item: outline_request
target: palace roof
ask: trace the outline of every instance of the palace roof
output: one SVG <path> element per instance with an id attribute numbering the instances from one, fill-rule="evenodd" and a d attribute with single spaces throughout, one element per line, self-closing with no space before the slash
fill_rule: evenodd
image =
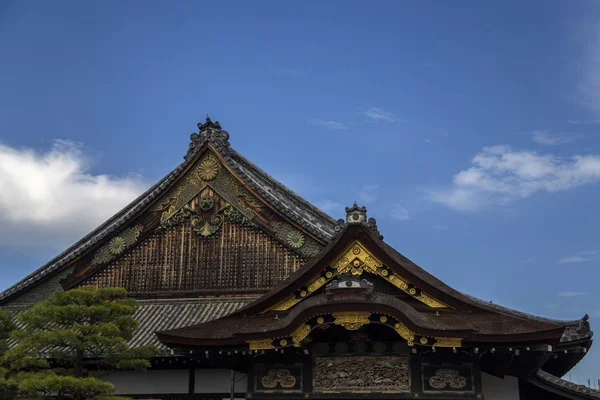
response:
<path id="1" fill-rule="evenodd" d="M 230 148 L 229 134 L 209 118 L 198 126 L 199 132 L 191 135 L 191 143 L 182 163 L 121 211 L 45 265 L 0 294 L 0 304 L 16 312 L 57 292 L 82 285 L 125 287 L 132 296 L 140 299 L 135 316 L 141 324 L 129 343 L 133 347 L 155 343 L 162 351 L 200 349 L 270 350 L 304 346 L 321 328 L 338 325 L 351 330 L 364 325 L 391 328 L 415 349 L 460 348 L 482 353 L 483 369 L 499 376 L 505 373 L 527 376 L 531 385 L 577 393 L 581 390 L 558 379 L 583 358 L 593 341 L 587 316 L 574 321 L 562 321 L 536 316 L 496 305 L 453 289 L 383 241 L 374 218 L 367 218 L 366 207 L 346 207 L 347 219 L 336 221 Z"/>
<path id="2" fill-rule="evenodd" d="M 45 280 L 66 269 L 68 265 L 126 226 L 130 224 L 153 204 L 166 195 L 171 187 L 198 158 L 208 145 L 213 149 L 249 188 L 262 197 L 281 214 L 324 242 L 329 241 L 334 232 L 335 220 L 272 177 L 233 149 L 229 143 L 229 134 L 221 128 L 219 122 L 212 122 L 207 116 L 206 123 L 198 123 L 199 133 L 193 133 L 188 151 L 181 164 L 132 202 L 104 223 L 50 261 L 7 289 L 0 293 L 0 305 L 18 293 L 24 291 L 39 282 Z"/>

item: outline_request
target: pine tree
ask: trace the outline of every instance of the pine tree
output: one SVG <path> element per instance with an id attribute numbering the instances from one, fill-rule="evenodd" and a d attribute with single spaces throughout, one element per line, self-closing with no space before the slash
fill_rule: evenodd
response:
<path id="1" fill-rule="evenodd" d="M 127 298 L 126 290 L 118 288 L 107 288 L 97 289 L 85 287 L 54 294 L 50 300 L 38 304 L 17 316 L 23 327 L 12 334 L 19 344 L 8 351 L 5 358 L 12 371 L 18 372 L 17 384 L 20 395 L 30 398 L 45 398 L 81 400 L 86 399 L 109 399 L 114 390 L 114 386 L 98 378 L 100 372 L 109 370 L 126 369 L 144 370 L 150 366 L 150 358 L 155 352 L 154 345 L 130 349 L 126 343 L 139 324 L 133 317 L 135 306 L 135 300 Z"/>
<path id="2" fill-rule="evenodd" d="M 2 357 L 8 348 L 8 344 L 7 339 L 9 338 L 10 332 L 14 329 L 14 325 L 12 320 L 12 316 L 7 310 L 0 309 L 0 357 Z M 7 394 L 11 391 L 12 387 L 8 369 L 0 365 L 0 399 L 5 398 Z"/>

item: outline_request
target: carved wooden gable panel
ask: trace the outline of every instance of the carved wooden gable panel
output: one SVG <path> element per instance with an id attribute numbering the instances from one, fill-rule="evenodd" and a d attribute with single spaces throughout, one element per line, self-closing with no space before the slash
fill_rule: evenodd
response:
<path id="1" fill-rule="evenodd" d="M 96 274 L 83 281 L 82 285 L 125 287 L 132 294 L 159 292 L 261 292 L 271 288 L 303 265 L 306 259 L 258 227 L 207 187 L 167 223 L 121 257 Z"/>
<path id="2" fill-rule="evenodd" d="M 163 292 L 188 293 L 242 293 L 267 291 L 298 269 L 311 257 L 317 254 L 323 246 L 310 236 L 281 217 L 247 189 L 220 161 L 216 155 L 207 152 L 169 192 L 142 218 L 110 239 L 91 256 L 88 266 L 80 269 L 80 274 L 88 274 L 77 285 L 124 287 L 132 294 Z"/>

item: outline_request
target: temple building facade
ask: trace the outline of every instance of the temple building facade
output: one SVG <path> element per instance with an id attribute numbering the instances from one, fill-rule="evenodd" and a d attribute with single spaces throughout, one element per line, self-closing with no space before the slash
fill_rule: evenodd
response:
<path id="1" fill-rule="evenodd" d="M 386 243 L 366 209 L 356 204 L 346 208 L 346 218 L 338 222 L 290 190 L 234 150 L 219 123 L 207 119 L 192 136 L 184 162 L 121 211 L 51 261 L 0 294 L 0 305 L 16 313 L 50 297 L 55 292 L 87 285 L 98 287 L 123 287 L 139 302 L 135 316 L 141 325 L 129 342 L 132 347 L 154 343 L 160 351 L 148 372 L 120 371 L 103 377 L 116 385 L 116 393 L 144 399 L 299 399 L 470 399 L 509 400 L 600 399 L 600 392 L 560 379 L 585 356 L 593 341 L 588 318 L 564 322 L 526 314 L 479 299 L 449 287 Z"/>

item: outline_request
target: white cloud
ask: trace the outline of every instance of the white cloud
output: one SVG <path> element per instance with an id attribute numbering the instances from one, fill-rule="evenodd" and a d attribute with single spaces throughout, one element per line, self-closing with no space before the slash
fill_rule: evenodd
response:
<path id="1" fill-rule="evenodd" d="M 371 119 L 375 121 L 392 122 L 406 122 L 405 120 L 398 118 L 395 114 L 376 107 L 371 107 L 370 109 L 364 110 L 362 114 Z"/>
<path id="2" fill-rule="evenodd" d="M 502 205 L 520 198 L 526 198 L 540 191 L 552 192 L 566 190 L 579 186 L 596 182 L 600 180 L 600 156 L 592 155 L 578 155 L 568 158 L 562 158 L 551 154 L 541 155 L 534 151 L 522 150 L 515 150 L 507 146 L 484 147 L 471 161 L 472 166 L 454 175 L 451 187 L 447 189 L 432 191 L 430 196 L 432 200 L 458 210 L 475 210 L 494 205 Z"/>
<path id="3" fill-rule="evenodd" d="M 138 177 L 125 178 L 89 174 L 88 163 L 81 151 L 81 146 L 70 141 L 56 140 L 51 150 L 42 154 L 29 149 L 17 149 L 0 144 L 0 246 L 49 247 L 63 246 L 77 239 L 99 225 L 139 195 L 144 186 Z"/>
<path id="4" fill-rule="evenodd" d="M 328 120 L 315 119 L 311 119 L 307 121 L 307 122 L 312 125 L 329 129 L 334 130 L 343 130 L 348 129 L 346 125 L 340 122 Z"/>
<path id="5" fill-rule="evenodd" d="M 557 262 L 562 264 L 567 263 L 579 263 L 588 262 L 594 260 L 591 258 L 578 255 L 575 256 L 565 257 L 558 260 Z"/>
<path id="6" fill-rule="evenodd" d="M 408 211 L 400 204 L 396 203 L 391 206 L 390 217 L 395 220 L 398 221 L 402 221 L 409 220 L 410 218 Z"/>
<path id="7" fill-rule="evenodd" d="M 353 191 L 357 197 L 357 201 L 360 206 L 367 204 L 371 204 L 377 200 L 377 196 L 376 192 L 379 187 L 378 185 L 368 184 L 369 185 L 364 185 L 359 189 Z"/>
<path id="8" fill-rule="evenodd" d="M 538 144 L 547 145 L 558 145 L 568 143 L 573 141 L 576 137 L 571 133 L 557 133 L 553 134 L 546 131 L 531 131 L 532 140 Z"/>
<path id="9" fill-rule="evenodd" d="M 561 297 L 570 297 L 583 296 L 587 295 L 587 293 L 581 292 L 560 292 L 556 294 Z"/>

